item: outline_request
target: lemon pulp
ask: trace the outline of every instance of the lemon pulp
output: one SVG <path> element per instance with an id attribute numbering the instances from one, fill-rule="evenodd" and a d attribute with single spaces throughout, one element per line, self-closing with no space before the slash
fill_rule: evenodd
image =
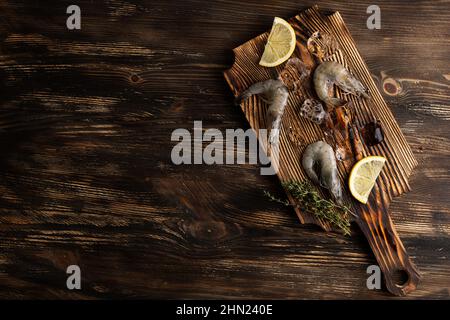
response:
<path id="1" fill-rule="evenodd" d="M 386 158 L 379 156 L 369 156 L 358 161 L 353 167 L 350 174 L 349 181 L 349 188 L 352 196 L 362 203 L 366 204 L 371 191 L 375 184 L 376 180 L 380 173 L 386 161 Z"/>
<path id="2" fill-rule="evenodd" d="M 289 23 L 283 19 L 278 17 L 275 17 L 272 28 L 270 33 L 262 56 L 259 64 L 266 67 L 272 67 L 277 66 L 284 62 L 291 56 L 295 49 L 296 45 L 296 40 L 295 31 Z"/>

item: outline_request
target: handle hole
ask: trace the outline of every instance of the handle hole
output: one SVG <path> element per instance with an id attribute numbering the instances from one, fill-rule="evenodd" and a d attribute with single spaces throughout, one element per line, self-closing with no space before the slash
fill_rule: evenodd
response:
<path id="1" fill-rule="evenodd" d="M 397 269 L 392 273 L 392 277 L 394 282 L 398 287 L 402 287 L 407 283 L 409 279 L 409 275 L 408 274 L 405 270 L 401 269 Z"/>

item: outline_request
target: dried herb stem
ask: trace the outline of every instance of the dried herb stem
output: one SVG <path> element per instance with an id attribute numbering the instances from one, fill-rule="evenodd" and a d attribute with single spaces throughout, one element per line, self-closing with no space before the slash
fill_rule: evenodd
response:
<path id="1" fill-rule="evenodd" d="M 318 218 L 328 221 L 334 226 L 342 230 L 345 235 L 350 235 L 350 222 L 349 215 L 353 214 L 349 207 L 336 204 L 332 201 L 322 198 L 314 186 L 313 186 L 308 182 L 290 181 L 283 183 L 283 187 L 293 196 L 301 210 L 314 214 Z M 281 204 L 287 206 L 291 205 L 288 200 L 282 200 L 272 195 L 270 192 L 264 191 L 264 193 L 270 200 Z"/>

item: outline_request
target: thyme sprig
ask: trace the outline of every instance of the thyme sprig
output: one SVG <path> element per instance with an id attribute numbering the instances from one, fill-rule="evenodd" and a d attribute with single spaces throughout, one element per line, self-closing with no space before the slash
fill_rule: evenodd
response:
<path id="1" fill-rule="evenodd" d="M 311 213 L 319 218 L 330 222 L 333 226 L 342 230 L 345 235 L 350 235 L 350 215 L 353 214 L 348 206 L 340 205 L 336 204 L 332 201 L 322 198 L 314 186 L 307 182 L 289 181 L 284 183 L 283 182 L 283 187 L 294 197 L 297 202 L 297 206 L 303 211 Z M 268 197 L 270 201 L 276 202 L 286 206 L 292 206 L 288 199 L 283 200 L 273 196 L 269 191 L 264 191 L 264 194 Z"/>

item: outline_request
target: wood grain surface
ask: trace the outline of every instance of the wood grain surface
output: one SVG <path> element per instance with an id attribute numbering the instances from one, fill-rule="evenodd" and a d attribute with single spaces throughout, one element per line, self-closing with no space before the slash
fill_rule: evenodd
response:
<path id="1" fill-rule="evenodd" d="M 366 268 L 376 262 L 362 233 L 355 226 L 352 238 L 323 232 L 318 227 L 299 223 L 294 211 L 269 202 L 263 195 L 263 189 L 282 196 L 283 192 L 276 176 L 260 176 L 258 165 L 173 165 L 170 158 L 172 130 L 179 128 L 192 129 L 194 120 L 202 120 L 204 129 L 249 128 L 244 115 L 233 104 L 233 98 L 221 74 L 233 64 L 232 49 L 267 30 L 275 16 L 287 18 L 316 3 L 312 1 L 163 1 L 78 1 L 82 14 L 82 30 L 69 31 L 66 27 L 68 1 L 4 1 L 0 2 L 0 145 L 2 149 L 0 176 L 0 298 L 286 298 L 290 299 L 309 298 L 393 298 L 384 290 L 368 291 Z M 377 2 L 381 9 L 381 30 L 367 30 L 366 25 L 368 0 L 349 5 L 347 1 L 319 1 L 322 10 L 341 13 L 375 82 L 394 115 L 419 164 L 410 179 L 412 191 L 394 200 L 390 207 L 392 219 L 409 253 L 422 273 L 422 283 L 408 298 L 450 298 L 450 201 L 449 78 L 449 1 L 384 1 Z M 80 265 L 82 272 L 82 291 L 66 290 L 66 267 L 71 264 Z"/>

